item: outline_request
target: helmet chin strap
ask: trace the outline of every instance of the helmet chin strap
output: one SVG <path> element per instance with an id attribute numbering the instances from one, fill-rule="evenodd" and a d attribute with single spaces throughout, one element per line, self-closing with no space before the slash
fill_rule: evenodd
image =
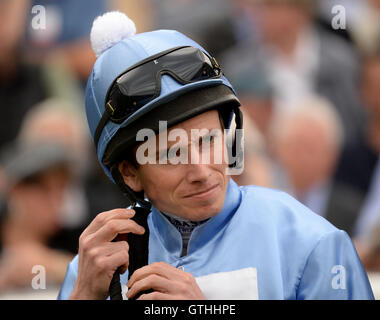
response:
<path id="1" fill-rule="evenodd" d="M 117 165 L 114 165 L 110 170 L 113 178 L 122 191 L 126 194 L 130 201 L 133 209 L 136 213 L 133 219 L 134 221 L 145 229 L 145 233 L 142 235 L 136 235 L 132 233 L 128 234 L 128 242 L 130 247 L 129 252 L 128 280 L 134 272 L 134 271 L 148 264 L 149 250 L 149 229 L 147 219 L 150 212 L 151 204 L 143 199 L 136 193 L 126 185 Z M 110 283 L 109 290 L 110 300 L 123 300 L 120 279 L 119 267 L 114 273 Z M 114 239 L 114 241 L 125 240 L 121 234 Z M 139 293 L 133 300 L 144 293 L 152 292 L 148 290 Z M 121 235 L 122 239 L 118 239 Z"/>

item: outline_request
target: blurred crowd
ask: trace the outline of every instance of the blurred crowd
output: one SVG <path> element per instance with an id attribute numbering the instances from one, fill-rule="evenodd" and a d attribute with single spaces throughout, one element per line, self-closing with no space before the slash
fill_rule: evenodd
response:
<path id="1" fill-rule="evenodd" d="M 123 11 L 136 22 L 137 33 L 162 28 L 179 30 L 197 41 L 216 57 L 241 100 L 245 131 L 245 168 L 242 175 L 232 177 L 241 185 L 256 185 L 284 190 L 351 236 L 367 271 L 380 271 L 380 0 L 345 0 L 338 13 L 332 9 L 343 1 L 324 0 L 87 0 L 1 0 L 0 5 L 0 177 L 0 294 L 8 289 L 30 286 L 33 265 L 45 266 L 48 283 L 60 285 L 68 263 L 76 253 L 79 234 L 97 214 L 106 210 L 128 206 L 128 201 L 104 174 L 97 161 L 85 118 L 84 88 L 95 59 L 88 39 L 95 16 L 111 10 Z M 338 14 L 342 14 L 337 29 L 331 22 Z"/>

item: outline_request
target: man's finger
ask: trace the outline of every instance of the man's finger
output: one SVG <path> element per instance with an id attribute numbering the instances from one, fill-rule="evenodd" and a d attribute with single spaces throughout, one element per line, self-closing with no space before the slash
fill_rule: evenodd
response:
<path id="1" fill-rule="evenodd" d="M 107 242 L 97 247 L 95 247 L 90 250 L 89 249 L 88 255 L 92 257 L 94 260 L 98 257 L 105 256 L 110 256 L 120 251 L 124 251 L 128 253 L 129 251 L 129 246 L 127 242 L 125 241 L 118 241 L 116 242 Z"/>
<path id="2" fill-rule="evenodd" d="M 126 219 L 111 219 L 96 232 L 91 235 L 98 243 L 112 241 L 118 234 L 131 233 L 140 235 L 144 234 L 145 230 L 142 226 L 139 225 L 134 221 L 130 219 L 124 220 Z"/>
<path id="3" fill-rule="evenodd" d="M 172 285 L 173 287 L 173 282 L 163 277 L 156 274 L 150 274 L 150 275 L 142 279 L 135 282 L 132 287 L 130 287 L 127 293 L 127 298 L 129 299 L 133 297 L 138 293 L 145 290 L 152 289 L 156 291 L 166 293 L 164 292 L 169 292 L 169 291 Z"/>
<path id="4" fill-rule="evenodd" d="M 177 281 L 181 281 L 184 271 L 178 269 L 164 262 L 156 262 L 136 270 L 131 276 L 127 284 L 128 287 L 132 287 L 136 281 L 138 281 L 152 274 L 155 274 L 165 278 Z"/>
<path id="5" fill-rule="evenodd" d="M 117 208 L 119 209 L 114 209 L 109 211 L 105 211 L 101 213 L 98 214 L 88 226 L 84 232 L 83 231 L 83 235 L 88 235 L 97 231 L 109 221 L 113 219 L 128 219 L 132 218 L 135 214 L 135 212 L 133 209 Z"/>
<path id="6" fill-rule="evenodd" d="M 135 300 L 176 300 L 175 297 L 175 296 L 168 294 L 160 292 L 154 291 L 154 292 L 143 294 L 138 298 Z"/>
<path id="7" fill-rule="evenodd" d="M 104 256 L 100 258 L 95 260 L 95 263 L 98 269 L 99 270 L 103 270 L 103 272 L 106 272 L 110 270 L 114 271 L 118 268 L 121 267 L 122 270 L 121 273 L 124 273 L 128 267 L 129 263 L 129 255 L 127 251 L 125 250 L 120 250 L 108 256 Z"/>

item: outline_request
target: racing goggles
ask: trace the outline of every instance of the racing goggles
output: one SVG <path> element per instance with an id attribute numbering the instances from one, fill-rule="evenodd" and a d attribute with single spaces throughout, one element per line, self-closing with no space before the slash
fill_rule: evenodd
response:
<path id="1" fill-rule="evenodd" d="M 167 74 L 183 85 L 204 80 L 218 78 L 222 78 L 222 71 L 217 61 L 198 48 L 187 46 L 183 46 L 170 49 L 149 57 L 130 67 L 114 80 L 109 89 L 106 96 L 105 111 L 95 131 L 94 140 L 96 147 L 103 129 L 109 120 L 115 123 L 121 123 L 131 115 L 145 105 L 159 96 L 161 91 L 161 76 Z"/>

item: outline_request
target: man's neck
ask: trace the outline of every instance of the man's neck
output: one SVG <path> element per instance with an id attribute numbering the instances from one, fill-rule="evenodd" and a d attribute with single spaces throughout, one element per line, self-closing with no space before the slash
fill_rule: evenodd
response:
<path id="1" fill-rule="evenodd" d="M 185 256 L 187 253 L 187 248 L 190 237 L 194 229 L 208 220 L 208 219 L 201 221 L 192 221 L 184 219 L 169 213 L 161 212 L 169 221 L 180 233 L 181 234 L 183 247 L 181 256 Z"/>

